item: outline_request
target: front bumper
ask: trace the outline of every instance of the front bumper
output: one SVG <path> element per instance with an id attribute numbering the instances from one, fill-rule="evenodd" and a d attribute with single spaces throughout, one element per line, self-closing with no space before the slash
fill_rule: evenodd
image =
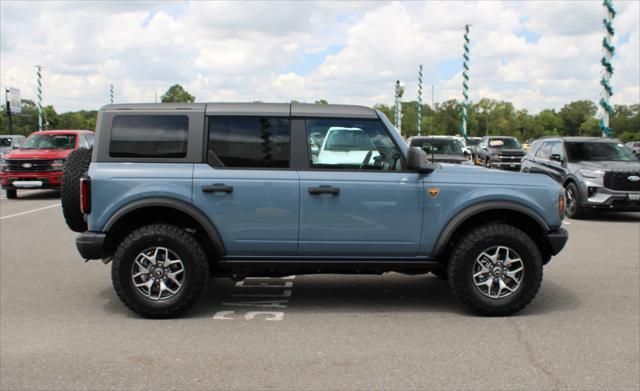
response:
<path id="1" fill-rule="evenodd" d="M 587 182 L 581 184 L 582 206 L 586 208 L 594 209 L 618 211 L 640 211 L 640 192 L 636 191 L 618 191 L 609 189 L 598 183 Z"/>
<path id="2" fill-rule="evenodd" d="M 568 231 L 562 228 L 547 233 L 547 237 L 552 255 L 556 255 L 563 249 L 567 242 L 569 236 Z"/>
<path id="3" fill-rule="evenodd" d="M 85 231 L 76 238 L 76 247 L 82 258 L 89 260 L 90 259 L 101 259 L 105 257 L 104 242 L 105 242 L 106 234 L 101 232 L 97 232 Z"/>
<path id="4" fill-rule="evenodd" d="M 62 171 L 50 171 L 48 172 L 3 172 L 0 177 L 2 189 L 54 189 L 60 188 L 61 185 Z M 32 183 L 38 184 L 35 187 L 27 184 Z"/>

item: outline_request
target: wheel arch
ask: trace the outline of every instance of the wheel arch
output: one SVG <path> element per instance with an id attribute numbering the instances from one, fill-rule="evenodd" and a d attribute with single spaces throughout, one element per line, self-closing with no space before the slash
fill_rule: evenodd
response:
<path id="1" fill-rule="evenodd" d="M 531 209 L 517 203 L 506 201 L 494 201 L 477 204 L 469 207 L 460 212 L 449 221 L 438 238 L 433 253 L 434 257 L 446 260 L 453 244 L 467 232 L 474 228 L 488 223 L 499 222 L 505 222 L 518 228 L 527 233 L 537 244 L 546 263 L 551 258 L 551 251 L 546 234 L 550 229 L 544 219 Z"/>
<path id="2" fill-rule="evenodd" d="M 133 230 L 142 226 L 159 222 L 171 223 L 194 231 L 193 233 L 205 248 L 208 253 L 212 251 L 216 254 L 221 255 L 225 253 L 224 243 L 216 227 L 205 214 L 191 204 L 174 199 L 158 197 L 135 201 L 121 208 L 110 217 L 102 230 L 107 234 L 105 241 L 105 250 L 112 254 L 120 241 Z"/>

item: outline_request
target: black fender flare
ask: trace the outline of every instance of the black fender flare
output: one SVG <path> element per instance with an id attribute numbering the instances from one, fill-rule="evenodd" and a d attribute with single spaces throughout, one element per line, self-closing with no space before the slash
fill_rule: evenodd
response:
<path id="1" fill-rule="evenodd" d="M 135 201 L 124 206 L 111 216 L 105 225 L 102 231 L 107 232 L 123 217 L 136 210 L 148 207 L 166 207 L 174 209 L 184 213 L 191 217 L 203 227 L 207 235 L 213 244 L 217 253 L 222 255 L 226 253 L 223 240 L 215 226 L 211 221 L 204 213 L 194 206 L 188 203 L 175 199 L 169 198 L 153 197 Z"/>
<path id="2" fill-rule="evenodd" d="M 454 232 L 468 219 L 480 213 L 491 210 L 510 210 L 524 214 L 536 221 L 540 227 L 545 232 L 549 232 L 550 228 L 543 219 L 533 210 L 515 202 L 507 201 L 488 201 L 475 204 L 466 208 L 458 213 L 449 221 L 441 232 L 436 243 L 433 254 L 436 256 L 442 255 Z"/>

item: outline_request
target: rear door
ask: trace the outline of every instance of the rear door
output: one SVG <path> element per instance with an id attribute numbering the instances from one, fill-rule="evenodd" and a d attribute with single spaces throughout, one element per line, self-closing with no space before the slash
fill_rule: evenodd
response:
<path id="1" fill-rule="evenodd" d="M 299 184 L 297 171 L 291 169 L 291 146 L 289 110 L 287 104 L 284 112 L 261 116 L 237 115 L 227 116 L 217 115 L 209 116 L 206 121 L 206 162 L 194 166 L 193 203 L 207 214 L 218 230 L 224 242 L 228 257 L 248 258 L 270 256 L 289 256 L 297 254 L 299 207 Z"/>
<path id="2" fill-rule="evenodd" d="M 355 257 L 380 258 L 416 257 L 422 228 L 423 208 L 423 182 L 419 173 L 402 171 L 403 159 L 399 149 L 378 119 L 320 118 L 305 118 L 308 157 L 305 169 L 300 169 L 300 219 L 299 254 L 304 257 Z"/>

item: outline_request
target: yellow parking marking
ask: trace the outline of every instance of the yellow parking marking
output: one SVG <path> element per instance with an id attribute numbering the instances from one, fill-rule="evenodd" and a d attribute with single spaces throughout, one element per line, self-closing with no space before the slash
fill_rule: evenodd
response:
<path id="1" fill-rule="evenodd" d="M 5 216 L 0 216 L 0 220 L 2 220 L 27 214 L 28 214 L 55 207 L 59 207 L 61 203 L 57 203 L 55 204 L 39 208 L 26 211 L 9 215 Z"/>

